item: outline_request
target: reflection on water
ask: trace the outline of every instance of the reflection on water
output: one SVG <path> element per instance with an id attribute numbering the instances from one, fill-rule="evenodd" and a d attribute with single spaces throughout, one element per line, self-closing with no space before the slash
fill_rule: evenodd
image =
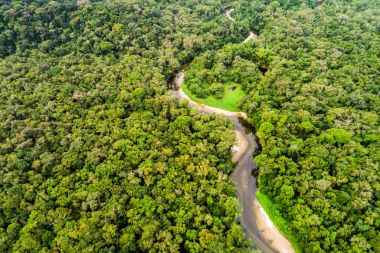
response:
<path id="1" fill-rule="evenodd" d="M 184 79 L 185 71 L 180 71 L 170 85 L 170 93 L 179 99 L 184 99 L 188 101 L 190 106 L 198 109 L 200 113 L 209 114 L 215 113 L 224 116 L 232 121 L 236 131 L 240 134 L 240 148 L 236 154 L 236 161 L 234 164 L 234 170 L 231 175 L 231 177 L 236 187 L 236 193 L 242 208 L 242 212 L 239 221 L 242 226 L 244 233 L 253 243 L 255 248 L 256 247 L 265 253 L 271 253 L 275 252 L 272 248 L 270 241 L 265 238 L 257 226 L 257 214 L 254 208 L 254 203 L 256 199 L 258 170 L 256 165 L 253 160 L 253 156 L 259 152 L 259 146 L 256 138 L 254 135 L 254 128 L 250 125 L 246 115 L 243 113 L 232 112 L 208 106 L 195 102 L 185 94 L 181 88 Z"/>
<path id="2" fill-rule="evenodd" d="M 244 129 L 244 133 L 247 135 L 251 133 L 254 133 L 254 129 L 252 125 L 248 122 L 248 120 L 240 115 L 238 117 L 238 122 L 242 125 Z"/>

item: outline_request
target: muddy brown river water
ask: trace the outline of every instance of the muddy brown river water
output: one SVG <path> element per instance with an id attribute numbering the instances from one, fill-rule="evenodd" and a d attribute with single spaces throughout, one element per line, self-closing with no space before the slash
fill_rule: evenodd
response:
<path id="1" fill-rule="evenodd" d="M 259 149 L 256 137 L 249 128 L 244 127 L 248 121 L 247 114 L 240 112 L 232 112 L 212 107 L 198 103 L 189 98 L 183 91 L 181 87 L 184 79 L 185 71 L 180 71 L 177 75 L 170 89 L 170 93 L 178 99 L 183 99 L 187 100 L 190 106 L 197 109 L 202 113 L 209 114 L 214 113 L 222 115 L 229 119 L 233 122 L 236 132 L 238 141 L 238 145 L 234 149 L 234 154 L 232 160 L 236 165 L 231 177 L 236 187 L 239 201 L 243 209 L 239 220 L 244 230 L 245 236 L 252 241 L 254 247 L 266 253 L 275 253 L 273 252 L 290 253 L 295 252 L 288 240 L 279 232 L 273 224 L 256 198 L 257 187 L 256 182 L 256 178 L 252 176 L 252 172 L 258 168 L 253 161 L 253 156 Z"/>
<path id="2" fill-rule="evenodd" d="M 253 156 L 259 149 L 257 140 L 250 128 L 245 126 L 249 125 L 247 115 L 242 112 L 232 112 L 198 103 L 194 101 L 183 92 L 182 87 L 186 70 L 182 70 L 176 75 L 175 79 L 170 88 L 169 92 L 178 99 L 182 99 L 187 100 L 190 106 L 197 109 L 202 113 L 209 114 L 213 113 L 223 115 L 233 122 L 237 136 L 238 143 L 233 148 L 234 154 L 232 160 L 236 165 L 231 177 L 237 190 L 237 195 L 243 210 L 239 219 L 241 226 L 243 227 L 245 236 L 253 243 L 253 247 L 258 249 L 265 253 L 294 253 L 295 251 L 288 240 L 279 232 L 270 219 L 256 197 L 256 193 L 258 190 L 256 182 L 256 178 L 252 176 L 252 172 L 257 170 L 257 166 L 253 161 Z M 258 35 L 251 31 L 246 39 L 241 43 L 244 44 L 252 40 L 256 40 Z M 228 8 L 225 13 L 228 18 L 234 23 L 235 19 L 231 17 L 232 9 Z"/>

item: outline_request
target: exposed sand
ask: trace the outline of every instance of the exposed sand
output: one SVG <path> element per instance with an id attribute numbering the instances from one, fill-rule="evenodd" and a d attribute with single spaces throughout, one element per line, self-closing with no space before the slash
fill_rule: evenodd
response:
<path id="1" fill-rule="evenodd" d="M 232 12 L 234 9 L 227 9 L 226 11 L 226 15 L 231 21 L 235 21 L 235 19 L 234 19 L 230 16 Z"/>
<path id="2" fill-rule="evenodd" d="M 235 184 L 239 200 L 243 208 L 241 216 L 239 220 L 244 229 L 245 234 L 254 244 L 260 250 L 265 253 L 279 252 L 280 253 L 293 253 L 295 252 L 290 243 L 276 228 L 257 199 L 255 194 L 257 191 L 256 180 L 252 175 L 252 171 L 258 168 L 253 162 L 253 152 L 259 148 L 255 137 L 252 132 L 246 132 L 243 125 L 239 122 L 239 118 L 248 119 L 247 115 L 242 112 L 232 112 L 198 103 L 194 101 L 184 93 L 181 86 L 183 82 L 185 73 L 184 71 L 180 71 L 177 75 L 174 81 L 174 86 L 168 91 L 174 96 L 179 99 L 183 99 L 188 101 L 190 107 L 196 108 L 203 113 L 209 114 L 214 113 L 224 115 L 232 121 L 235 127 L 237 138 L 237 142 L 233 147 L 233 153 L 232 161 L 237 164 L 231 177 Z M 249 35 L 242 43 L 246 43 L 250 40 L 255 40 L 258 36 L 251 31 Z M 233 9 L 226 9 L 226 15 L 230 20 L 235 21 L 230 15 Z"/>
<path id="3" fill-rule="evenodd" d="M 86 4 L 90 2 L 90 0 L 77 0 L 77 4 L 80 5 Z"/>
<path id="4" fill-rule="evenodd" d="M 261 232 L 263 236 L 266 240 L 271 242 L 271 246 L 276 250 L 281 253 L 295 253 L 295 251 L 290 243 L 277 229 L 257 199 L 255 197 L 253 205 L 253 212 L 255 212 L 256 222 L 257 227 Z"/>
<path id="5" fill-rule="evenodd" d="M 250 33 L 246 39 L 242 42 L 244 44 L 251 40 L 253 40 L 257 39 L 257 34 L 256 34 L 252 32 L 250 32 Z"/>
<path id="6" fill-rule="evenodd" d="M 240 131 L 236 130 L 237 140 L 237 142 L 235 146 L 233 146 L 233 150 L 234 154 L 233 155 L 232 160 L 234 163 L 237 162 L 242 155 L 248 148 L 248 143 L 246 139 L 242 134 Z"/>
<path id="7" fill-rule="evenodd" d="M 233 148 L 233 153 L 232 161 L 238 164 L 231 176 L 236 185 L 238 198 L 243 208 L 242 216 L 240 217 L 240 221 L 247 235 L 260 250 L 266 253 L 278 252 L 283 253 L 291 253 L 295 252 L 290 243 L 276 228 L 257 199 L 255 194 L 257 190 L 255 178 L 252 175 L 252 170 L 257 167 L 253 162 L 253 152 L 259 148 L 253 133 L 246 133 L 244 128 L 239 121 L 239 117 L 248 120 L 247 114 L 240 112 L 232 112 L 225 110 L 198 103 L 194 101 L 184 93 L 181 86 L 183 82 L 185 73 L 181 70 L 177 75 L 174 81 L 174 86 L 168 91 L 178 99 L 183 99 L 187 101 L 191 107 L 196 108 L 201 112 L 207 114 L 216 113 L 214 114 L 224 115 L 232 121 L 235 127 L 237 138 L 237 142 Z"/>

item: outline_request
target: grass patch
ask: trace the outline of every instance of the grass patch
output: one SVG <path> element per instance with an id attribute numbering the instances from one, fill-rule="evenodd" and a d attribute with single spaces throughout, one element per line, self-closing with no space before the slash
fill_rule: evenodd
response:
<path id="1" fill-rule="evenodd" d="M 299 245 L 298 240 L 296 236 L 292 231 L 289 226 L 287 221 L 282 216 L 279 210 L 268 196 L 258 191 L 257 193 L 256 191 L 256 196 L 259 202 L 262 206 L 274 224 L 279 230 L 290 242 L 293 247 L 297 253 L 303 253 L 302 249 Z"/>
<path id="2" fill-rule="evenodd" d="M 226 110 L 234 112 L 239 112 L 241 111 L 238 107 L 240 103 L 241 98 L 245 96 L 246 94 L 239 84 L 233 83 L 229 83 L 225 85 L 225 90 L 224 95 L 222 98 L 218 99 L 212 96 L 208 96 L 207 98 L 199 98 L 192 94 L 185 83 L 183 83 L 182 88 L 185 94 L 195 101 L 209 106 Z M 237 88 L 235 89 L 230 89 L 235 86 Z"/>

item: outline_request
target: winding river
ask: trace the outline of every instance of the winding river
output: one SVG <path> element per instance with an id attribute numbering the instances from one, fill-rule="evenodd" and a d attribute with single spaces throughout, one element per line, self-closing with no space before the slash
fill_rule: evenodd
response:
<path id="1" fill-rule="evenodd" d="M 234 154 L 232 160 L 236 165 L 231 177 L 236 187 L 238 198 L 243 209 L 239 220 L 244 230 L 246 236 L 251 240 L 255 247 L 265 253 L 272 253 L 276 252 L 287 253 L 291 253 L 295 252 L 288 240 L 278 231 L 256 198 L 257 187 L 256 182 L 256 178 L 252 176 L 252 172 L 258 168 L 253 161 L 253 154 L 257 152 L 259 148 L 257 142 L 256 138 L 249 128 L 244 127 L 248 121 L 247 114 L 240 112 L 232 112 L 209 106 L 195 102 L 184 93 L 181 87 L 184 79 L 185 70 L 181 70 L 177 75 L 170 89 L 170 93 L 178 99 L 184 99 L 188 101 L 190 106 L 198 109 L 201 113 L 210 114 L 214 113 L 223 115 L 233 122 L 237 135 L 238 143 L 234 148 Z M 241 43 L 245 43 L 258 37 L 255 33 L 250 32 L 249 36 Z M 230 15 L 232 9 L 227 9 L 226 12 L 227 17 L 234 21 Z"/>

